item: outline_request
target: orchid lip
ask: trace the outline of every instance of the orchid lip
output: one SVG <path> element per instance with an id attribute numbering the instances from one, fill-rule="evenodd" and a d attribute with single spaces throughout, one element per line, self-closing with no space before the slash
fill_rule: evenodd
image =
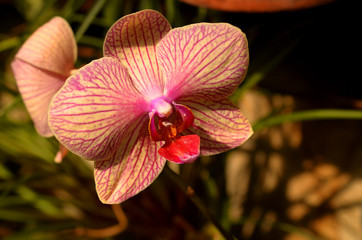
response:
<path id="1" fill-rule="evenodd" d="M 181 136 L 171 142 L 166 142 L 158 151 L 159 154 L 164 157 L 168 160 L 179 164 L 190 163 L 194 162 L 200 155 L 200 137 L 197 135 L 188 135 L 184 136 Z"/>
<path id="2" fill-rule="evenodd" d="M 181 133 L 189 127 L 194 122 L 194 116 L 190 109 L 183 105 L 172 102 L 170 105 L 172 109 L 171 114 L 167 117 L 162 117 L 157 110 L 153 109 L 149 114 L 150 119 L 149 122 L 149 132 L 150 136 L 153 141 L 165 141 L 164 145 L 158 150 L 159 154 L 168 160 L 179 164 L 192 162 L 196 160 L 200 154 L 200 137 L 196 135 L 191 135 L 181 136 Z M 158 109 L 163 109 L 164 100 L 156 103 L 161 107 Z"/>
<path id="3" fill-rule="evenodd" d="M 172 112 L 167 117 L 164 115 L 160 115 L 158 111 L 154 109 L 149 114 L 150 119 L 149 122 L 149 131 L 152 141 L 163 141 L 167 142 L 174 141 L 180 134 L 182 132 L 190 126 L 194 122 L 194 117 L 190 109 L 185 106 L 172 102 L 171 109 L 169 112 Z M 164 104 L 165 100 L 161 100 L 164 101 L 158 105 Z"/>

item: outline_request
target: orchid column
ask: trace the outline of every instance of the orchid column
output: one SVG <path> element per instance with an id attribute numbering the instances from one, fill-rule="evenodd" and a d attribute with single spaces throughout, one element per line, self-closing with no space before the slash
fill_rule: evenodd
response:
<path id="1" fill-rule="evenodd" d="M 180 163 L 193 162 L 201 155 L 217 154 L 238 146 L 247 140 L 252 133 L 250 124 L 242 112 L 227 99 L 244 79 L 248 65 L 248 50 L 246 36 L 237 28 L 225 23 L 210 24 L 203 23 L 172 29 L 166 19 L 158 12 L 151 10 L 144 10 L 121 18 L 108 31 L 104 44 L 104 58 L 96 60 L 83 67 L 69 78 L 51 102 L 49 112 L 49 125 L 57 139 L 71 151 L 86 159 L 95 161 L 95 178 L 98 195 L 101 201 L 109 204 L 120 203 L 140 192 L 153 182 L 162 170 L 166 160 Z"/>

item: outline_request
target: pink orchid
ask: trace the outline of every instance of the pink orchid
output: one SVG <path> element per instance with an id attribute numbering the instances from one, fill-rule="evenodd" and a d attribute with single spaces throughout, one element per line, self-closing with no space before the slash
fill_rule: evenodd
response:
<path id="1" fill-rule="evenodd" d="M 49 109 L 49 124 L 57 139 L 70 150 L 86 159 L 95 161 L 95 178 L 97 191 L 101 202 L 111 204 L 120 203 L 140 192 L 153 182 L 162 170 L 167 160 L 179 163 L 193 162 L 199 155 L 203 156 L 220 153 L 238 146 L 248 139 L 252 132 L 250 124 L 242 112 L 227 99 L 242 81 L 248 66 L 248 52 L 247 41 L 240 29 L 226 23 L 209 24 L 201 23 L 173 29 L 161 14 L 152 10 L 144 10 L 121 18 L 111 27 L 106 36 L 104 44 L 104 57 L 90 63 L 68 78 L 61 90 L 54 96 Z"/>
<path id="2" fill-rule="evenodd" d="M 14 60 L 11 65 L 16 81 L 19 90 L 37 131 L 42 136 L 47 137 L 54 136 L 48 125 L 48 109 L 51 99 L 58 90 L 62 87 L 74 68 L 74 63 L 77 57 L 77 47 L 72 30 L 68 23 L 62 17 L 55 17 L 39 28 L 30 36 L 17 53 Z M 68 151 L 61 145 L 60 149 L 55 159 L 58 163 Z"/>

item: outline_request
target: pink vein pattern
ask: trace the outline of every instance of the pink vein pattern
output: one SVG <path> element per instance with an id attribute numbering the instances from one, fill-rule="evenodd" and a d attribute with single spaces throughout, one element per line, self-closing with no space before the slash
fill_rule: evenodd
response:
<path id="1" fill-rule="evenodd" d="M 14 60 L 11 65 L 18 87 L 27 109 L 34 123 L 36 129 L 39 134 L 45 137 L 49 137 L 53 135 L 48 125 L 47 114 L 49 104 L 52 97 L 62 86 L 73 68 L 75 60 L 77 56 L 77 48 L 72 30 L 67 22 L 63 19 L 59 17 L 55 17 L 35 31 L 23 45 L 16 55 Z"/>
<path id="2" fill-rule="evenodd" d="M 248 64 L 248 50 L 246 37 L 238 28 L 226 23 L 213 24 L 207 23 L 200 23 L 171 30 L 168 35 L 161 40 L 157 46 L 157 56 L 162 70 L 165 76 L 165 95 L 172 99 L 176 99 L 181 97 L 193 96 L 199 98 L 221 99 L 231 95 L 236 88 L 243 80 L 247 70 Z"/>
<path id="3" fill-rule="evenodd" d="M 70 75 L 70 71 L 74 68 L 74 63 L 77 57 L 77 47 L 72 30 L 67 22 L 60 17 L 55 17 L 34 32 L 24 44 L 16 55 L 16 58 L 40 68 L 68 77 Z"/>
<path id="4" fill-rule="evenodd" d="M 194 122 L 191 126 L 184 134 L 196 134 L 200 136 L 201 142 L 200 150 L 202 156 L 217 154 L 239 146 L 247 140 L 252 135 L 253 131 L 249 121 L 247 119 L 243 112 L 226 99 L 218 100 L 210 100 L 196 101 L 192 99 L 185 99 L 179 102 L 184 104 L 192 110 L 195 118 Z"/>
<path id="5" fill-rule="evenodd" d="M 162 170 L 166 160 L 156 152 L 160 148 L 161 144 L 152 141 L 147 132 L 148 116 L 137 120 L 131 128 L 134 129 L 124 140 L 122 143 L 122 147 L 108 160 L 95 162 L 95 179 L 97 192 L 100 199 L 103 203 L 117 203 L 122 202 L 143 190 L 155 180 Z"/>
<path id="6" fill-rule="evenodd" d="M 56 137 L 63 144 L 71 151 L 89 160 L 103 160 L 110 157 L 117 149 L 129 130 L 129 124 L 143 115 L 148 111 L 148 105 L 144 100 L 142 95 L 135 90 L 125 68 L 116 59 L 110 58 L 102 58 L 92 62 L 77 71 L 78 73 L 68 78 L 65 84 L 61 89 L 54 97 L 50 106 L 49 113 L 49 124 Z"/>
<path id="7" fill-rule="evenodd" d="M 51 137 L 53 134 L 48 125 L 48 107 L 51 100 L 54 95 L 61 87 L 64 84 L 66 77 L 47 71 L 38 68 L 19 59 L 15 59 L 12 63 L 12 67 L 18 88 L 28 111 L 34 123 L 36 129 L 39 134 L 45 137 Z"/>
<path id="8" fill-rule="evenodd" d="M 114 57 L 120 60 L 127 68 L 131 77 L 132 78 L 137 89 L 144 95 L 149 98 L 153 98 L 162 95 L 163 87 L 163 82 L 155 52 L 156 45 L 159 41 L 171 28 L 167 20 L 158 12 L 151 10 L 147 10 L 125 16 L 116 22 L 109 30 L 105 39 L 103 51 L 105 56 Z"/>

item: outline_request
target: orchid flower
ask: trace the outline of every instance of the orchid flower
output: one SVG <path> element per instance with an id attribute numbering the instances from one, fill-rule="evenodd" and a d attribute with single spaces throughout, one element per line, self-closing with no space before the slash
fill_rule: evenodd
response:
<path id="1" fill-rule="evenodd" d="M 236 147 L 246 141 L 252 133 L 251 125 L 242 112 L 227 99 L 244 79 L 248 65 L 248 53 L 247 40 L 241 30 L 227 23 L 201 23 L 173 29 L 163 15 L 153 10 L 144 10 L 121 18 L 109 29 L 104 42 L 104 57 L 93 61 L 68 78 L 65 84 L 52 100 L 49 110 L 49 125 L 57 139 L 71 151 L 86 159 L 95 161 L 95 179 L 98 196 L 103 203 L 113 204 L 122 202 L 140 192 L 153 182 L 162 170 L 167 160 L 178 163 L 187 163 L 195 161 L 198 157 L 220 153 Z"/>
<path id="2" fill-rule="evenodd" d="M 51 137 L 53 134 L 48 125 L 48 108 L 51 99 L 57 91 L 61 88 L 65 81 L 71 74 L 71 72 L 74 68 L 74 63 L 77 57 L 77 47 L 72 30 L 67 21 L 60 17 L 55 17 L 35 31 L 22 46 L 16 55 L 14 60 L 11 65 L 16 81 L 20 93 L 27 109 L 34 123 L 36 129 L 39 134 L 44 137 Z M 55 162 L 60 162 L 68 151 L 60 144 L 60 149 L 55 158 Z"/>

